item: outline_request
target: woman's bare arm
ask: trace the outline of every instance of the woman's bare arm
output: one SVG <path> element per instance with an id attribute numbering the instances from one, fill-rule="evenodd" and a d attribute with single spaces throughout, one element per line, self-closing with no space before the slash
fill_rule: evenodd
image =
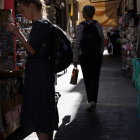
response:
<path id="1" fill-rule="evenodd" d="M 7 29 L 15 35 L 16 35 L 23 45 L 24 48 L 32 55 L 36 53 L 34 49 L 30 46 L 27 40 L 23 34 L 15 24 L 12 23 L 8 25 L 7 28 Z"/>

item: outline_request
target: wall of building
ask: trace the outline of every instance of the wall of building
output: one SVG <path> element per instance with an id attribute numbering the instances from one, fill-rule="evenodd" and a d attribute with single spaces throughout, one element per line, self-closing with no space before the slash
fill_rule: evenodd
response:
<path id="1" fill-rule="evenodd" d="M 4 7 L 4 0 L 0 0 L 0 9 L 3 9 Z"/>
<path id="2" fill-rule="evenodd" d="M 137 0 L 137 13 L 140 14 L 140 0 Z"/>
<path id="3" fill-rule="evenodd" d="M 67 17 L 66 15 L 67 19 L 66 17 L 67 21 L 67 30 L 68 34 L 72 37 L 72 36 L 75 31 L 75 30 L 77 24 L 78 16 L 78 4 L 77 0 L 66 0 L 67 2 L 66 1 L 67 5 L 67 11 L 66 9 L 67 13 Z"/>
<path id="4" fill-rule="evenodd" d="M 67 31 L 67 32 L 71 37 L 71 35 L 75 30 L 77 24 L 78 16 L 78 4 L 77 0 L 51 0 L 53 1 L 49 0 L 46 0 L 47 5 L 48 5 L 47 7 L 48 19 L 52 22 L 56 24 L 62 28 L 63 30 Z"/>

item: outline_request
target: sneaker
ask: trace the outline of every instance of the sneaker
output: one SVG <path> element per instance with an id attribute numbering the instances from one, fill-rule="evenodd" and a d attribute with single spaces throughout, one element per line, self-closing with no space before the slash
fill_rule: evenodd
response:
<path id="1" fill-rule="evenodd" d="M 96 108 L 96 104 L 93 100 L 92 102 L 89 102 L 87 106 L 87 110 L 86 108 L 87 111 L 91 111 L 95 109 Z"/>

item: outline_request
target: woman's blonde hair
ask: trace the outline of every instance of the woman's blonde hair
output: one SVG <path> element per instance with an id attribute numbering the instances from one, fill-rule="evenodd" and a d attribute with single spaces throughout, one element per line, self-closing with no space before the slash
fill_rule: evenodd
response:
<path id="1" fill-rule="evenodd" d="M 46 18 L 47 17 L 46 8 L 46 4 L 44 0 L 19 0 L 19 4 L 22 4 L 26 6 L 29 6 L 31 3 L 35 5 L 38 10 L 41 11 L 43 18 Z"/>

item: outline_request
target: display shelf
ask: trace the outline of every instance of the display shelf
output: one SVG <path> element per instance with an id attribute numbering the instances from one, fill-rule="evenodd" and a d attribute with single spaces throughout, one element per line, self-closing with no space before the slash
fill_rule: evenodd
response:
<path id="1" fill-rule="evenodd" d="M 19 71 L 6 71 L 0 72 L 0 80 L 4 80 L 13 78 L 22 77 L 23 75 L 23 71 L 21 70 Z"/>
<path id="2" fill-rule="evenodd" d="M 14 131 L 20 127 L 20 122 L 19 124 L 20 117 L 20 113 L 22 101 L 22 97 L 23 81 L 23 74 L 21 71 L 15 72 L 0 72 L 0 77 L 2 77 L 0 80 L 0 125 L 0 132 L 1 140 L 6 138 L 11 135 Z"/>
<path id="3" fill-rule="evenodd" d="M 17 70 L 21 70 L 25 68 L 25 63 L 27 55 L 26 51 L 23 46 L 21 42 L 17 39 L 16 42 L 16 64 L 15 62 L 16 68 Z M 31 32 L 32 25 L 32 21 L 30 21 L 25 18 L 21 17 L 20 13 L 19 15 L 18 13 L 16 16 L 16 23 L 17 25 L 20 29 L 28 41 L 30 30 Z"/>
<path id="4" fill-rule="evenodd" d="M 0 71 L 3 71 L 8 70 L 6 71 L 14 70 L 15 68 L 15 54 L 14 49 L 15 51 L 14 37 L 12 33 L 8 31 L 7 30 L 7 24 L 11 23 L 12 19 L 12 14 L 11 10 L 1 10 L 0 8 Z"/>
<path id="5" fill-rule="evenodd" d="M 124 20 L 123 21 L 120 25 L 120 32 L 122 48 L 121 47 L 122 57 L 122 61 L 123 67 L 122 65 L 123 72 L 124 72 L 126 76 L 128 72 L 131 78 L 133 74 L 133 68 L 132 63 L 131 63 L 133 58 L 135 58 L 139 57 L 138 54 L 136 47 L 137 46 L 138 36 L 137 38 L 138 34 L 138 26 L 134 24 L 134 18 L 133 16 L 125 15 L 122 17 L 120 17 Z"/>

